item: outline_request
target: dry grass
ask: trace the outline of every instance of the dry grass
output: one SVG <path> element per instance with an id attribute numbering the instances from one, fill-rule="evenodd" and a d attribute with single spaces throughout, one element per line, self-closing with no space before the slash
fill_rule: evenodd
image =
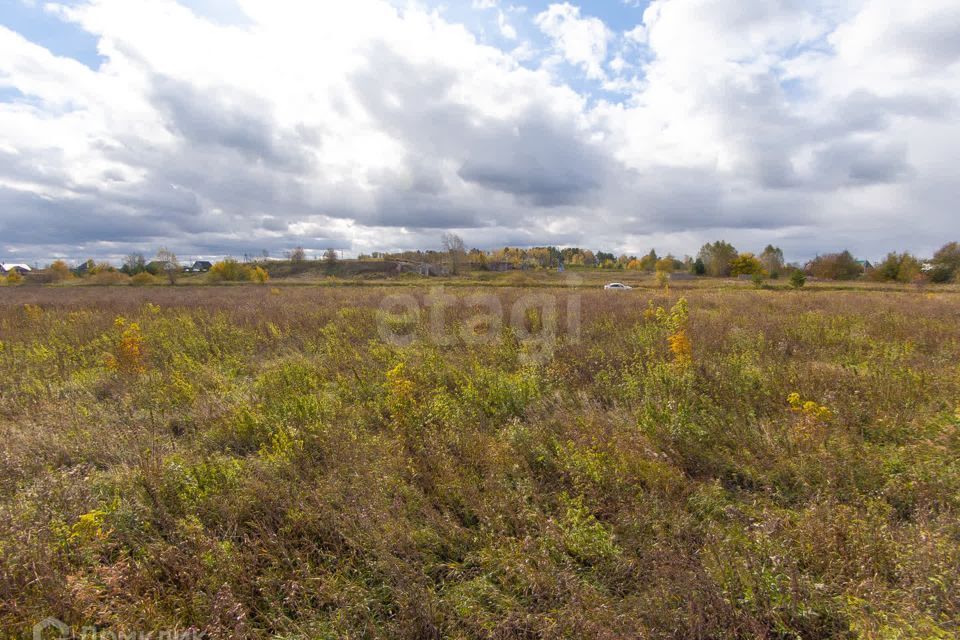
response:
<path id="1" fill-rule="evenodd" d="M 376 312 L 384 296 L 403 292 L 423 302 L 432 292 L 417 287 L 133 287 L 5 288 L 0 304 L 0 627 L 16 637 L 47 615 L 113 630 L 197 627 L 215 638 L 582 638 L 956 638 L 960 616 L 960 297 L 948 289 L 764 291 L 687 287 L 626 293 L 557 289 L 531 275 L 535 289 L 458 287 L 447 291 L 459 300 L 441 320 Z M 556 297 L 561 333 L 550 352 L 522 337 L 550 325 L 550 315 L 531 309 L 520 315 L 521 328 L 479 345 L 450 330 L 451 340 L 430 339 L 437 327 L 477 326 L 467 297 L 493 291 L 507 316 L 515 302 L 534 292 Z M 579 337 L 565 331 L 569 296 L 579 296 L 583 322 Z M 378 333 L 378 319 L 393 330 L 416 337 L 407 347 L 388 344 Z M 681 293 L 687 300 L 688 319 L 675 306 Z"/>

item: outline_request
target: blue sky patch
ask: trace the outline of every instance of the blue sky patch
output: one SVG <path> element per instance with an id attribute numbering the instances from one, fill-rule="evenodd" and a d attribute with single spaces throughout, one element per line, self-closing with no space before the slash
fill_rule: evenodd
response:
<path id="1" fill-rule="evenodd" d="M 42 46 L 58 56 L 72 58 L 92 69 L 96 70 L 105 59 L 97 51 L 97 37 L 45 10 L 42 2 L 35 2 L 24 0 L 0 0 L 0 24 L 18 33 L 36 44 Z M 60 4 L 69 6 L 81 4 L 75 0 L 61 0 Z"/>

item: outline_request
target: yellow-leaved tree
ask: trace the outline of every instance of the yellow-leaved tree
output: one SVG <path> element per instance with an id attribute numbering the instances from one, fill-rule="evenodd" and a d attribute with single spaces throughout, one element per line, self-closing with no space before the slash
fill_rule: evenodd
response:
<path id="1" fill-rule="evenodd" d="M 47 271 L 51 282 L 61 282 L 69 279 L 73 277 L 70 267 L 62 260 L 56 260 L 48 266 Z"/>
<path id="2" fill-rule="evenodd" d="M 264 268 L 260 266 L 256 266 L 250 271 L 249 275 L 249 279 L 253 282 L 263 284 L 269 281 L 269 274 Z"/>
<path id="3" fill-rule="evenodd" d="M 742 253 L 731 262 L 731 276 L 736 277 L 742 275 L 763 275 L 764 271 L 763 266 L 753 253 Z"/>

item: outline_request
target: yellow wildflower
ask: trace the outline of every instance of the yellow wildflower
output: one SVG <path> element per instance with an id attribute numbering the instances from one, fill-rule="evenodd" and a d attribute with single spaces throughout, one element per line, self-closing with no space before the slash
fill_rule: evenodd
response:
<path id="1" fill-rule="evenodd" d="M 802 414 L 817 419 L 826 421 L 832 419 L 834 415 L 832 410 L 828 407 L 817 403 L 811 400 L 804 401 L 799 393 L 794 392 L 788 395 L 787 401 L 793 412 Z"/>
<path id="2" fill-rule="evenodd" d="M 671 352 L 672 352 L 676 363 L 684 366 L 692 363 L 692 345 L 688 335 L 686 329 L 680 329 L 675 333 L 668 336 L 668 340 Z"/>
<path id="3" fill-rule="evenodd" d="M 139 374 L 145 372 L 145 350 L 144 339 L 138 323 L 127 324 L 124 318 L 118 317 L 114 324 L 123 331 L 114 354 L 106 354 L 104 359 L 105 367 L 129 374 Z"/>

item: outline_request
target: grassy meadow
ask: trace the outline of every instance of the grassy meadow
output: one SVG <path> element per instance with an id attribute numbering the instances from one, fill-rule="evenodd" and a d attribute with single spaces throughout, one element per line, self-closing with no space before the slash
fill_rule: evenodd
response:
<path id="1" fill-rule="evenodd" d="M 438 293 L 413 281 L 403 286 L 8 287 L 0 291 L 0 636 L 29 637 L 32 624 L 48 616 L 109 631 L 195 629 L 212 638 L 957 638 L 960 626 L 960 293 L 951 288 L 771 289 L 705 285 L 615 292 L 516 279 L 493 287 L 471 281 Z"/>

